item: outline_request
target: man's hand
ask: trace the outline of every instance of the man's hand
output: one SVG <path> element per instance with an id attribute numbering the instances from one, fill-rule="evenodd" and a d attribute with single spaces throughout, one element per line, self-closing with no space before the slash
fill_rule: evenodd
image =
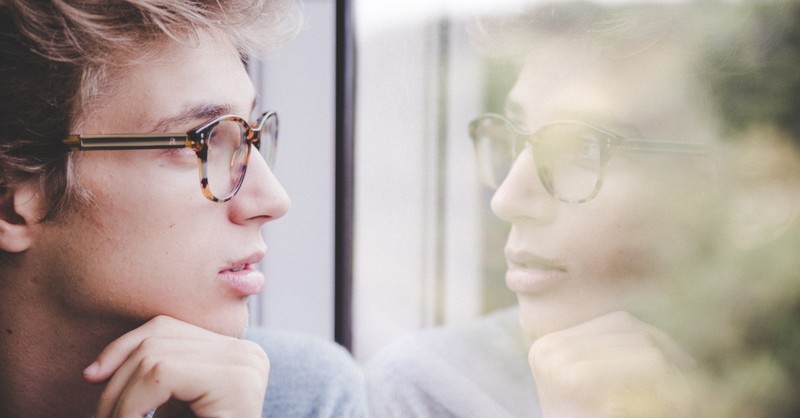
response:
<path id="1" fill-rule="evenodd" d="M 692 417 L 691 388 L 681 369 L 692 366 L 693 360 L 663 332 L 634 318 L 626 312 L 613 312 L 564 330 L 543 336 L 536 341 L 529 352 L 529 364 L 534 375 L 543 415 L 547 417 L 567 418 L 586 417 Z"/>
<path id="2" fill-rule="evenodd" d="M 217 334 L 166 316 L 159 316 L 110 343 L 97 358 L 84 372 L 85 379 L 92 383 L 108 382 L 101 396 L 95 418 L 142 418 L 150 411 L 164 404 L 172 398 L 184 402 L 197 417 L 241 418 L 260 417 L 268 381 L 269 361 L 263 350 L 255 343 Z"/>

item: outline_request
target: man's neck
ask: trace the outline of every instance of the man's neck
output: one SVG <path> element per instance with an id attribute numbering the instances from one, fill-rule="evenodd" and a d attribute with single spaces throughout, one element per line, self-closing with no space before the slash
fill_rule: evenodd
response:
<path id="1" fill-rule="evenodd" d="M 0 296 L 0 416 L 9 418 L 24 417 L 52 417 L 57 416 L 87 418 L 92 416 L 103 386 L 89 384 L 83 378 L 82 370 L 91 363 L 107 344 L 126 331 L 126 327 L 110 325 L 97 318 L 68 316 L 54 308 L 54 304 L 32 298 L 27 299 L 16 293 L 16 301 L 8 301 L 6 295 Z"/>

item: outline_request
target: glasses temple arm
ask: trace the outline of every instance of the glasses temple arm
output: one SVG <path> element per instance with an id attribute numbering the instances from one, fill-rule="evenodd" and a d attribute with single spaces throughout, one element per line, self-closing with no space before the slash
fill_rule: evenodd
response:
<path id="1" fill-rule="evenodd" d="M 677 154 L 700 155 L 705 155 L 711 152 L 711 145 L 707 143 L 697 143 L 674 141 L 638 140 L 626 140 L 619 145 L 617 149 L 628 152 L 641 153 L 668 153 Z"/>
<path id="2" fill-rule="evenodd" d="M 195 141 L 191 140 L 188 135 L 183 133 L 179 134 L 164 134 L 142 135 L 117 134 L 113 135 L 70 135 L 62 141 L 65 145 L 71 149 L 80 150 L 113 150 L 136 149 L 159 149 L 192 148 L 195 146 Z"/>

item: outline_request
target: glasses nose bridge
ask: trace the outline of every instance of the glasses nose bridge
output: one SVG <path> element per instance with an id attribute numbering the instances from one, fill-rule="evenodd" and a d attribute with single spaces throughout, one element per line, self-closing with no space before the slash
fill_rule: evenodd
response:
<path id="1" fill-rule="evenodd" d="M 534 137 L 532 134 L 528 134 L 520 132 L 512 128 L 509 128 L 511 137 L 512 145 L 512 157 L 514 161 L 524 152 L 527 150 L 531 150 L 531 156 L 534 157 L 533 153 Z"/>
<path id="2" fill-rule="evenodd" d="M 494 213 L 500 218 L 510 222 L 528 222 L 545 223 L 552 219 L 556 200 L 544 184 L 541 174 L 536 162 L 533 147 L 527 140 L 516 154 L 507 174 L 494 192 L 491 202 L 491 207 Z"/>
<path id="3" fill-rule="evenodd" d="M 545 181 L 541 176 L 541 171 L 538 164 L 534 145 L 531 139 L 526 137 L 521 136 L 515 139 L 514 148 L 508 170 L 505 176 L 497 187 L 497 189 L 504 187 L 513 187 L 516 193 L 521 193 L 525 195 L 537 195 L 541 192 L 548 193 L 547 189 L 544 185 Z"/>
<path id="4" fill-rule="evenodd" d="M 246 139 L 250 142 L 259 146 L 262 138 L 264 129 L 271 129 L 269 125 L 270 123 L 277 124 L 277 116 L 275 112 L 264 112 L 255 122 L 253 125 L 247 125 L 247 132 Z"/>
<path id="5" fill-rule="evenodd" d="M 546 182 L 542 175 L 542 171 L 540 165 L 539 156 L 536 150 L 536 145 L 538 132 L 529 133 L 518 130 L 511 127 L 511 132 L 513 144 L 513 149 L 512 160 L 507 177 L 511 176 L 518 163 L 525 163 L 523 167 L 526 173 L 533 172 L 536 181 L 543 186 Z"/>
<path id="6" fill-rule="evenodd" d="M 248 144 L 251 143 L 259 143 L 261 136 L 261 130 L 263 126 L 263 122 L 261 125 L 254 127 L 246 123 L 243 123 L 244 136 L 245 140 Z"/>

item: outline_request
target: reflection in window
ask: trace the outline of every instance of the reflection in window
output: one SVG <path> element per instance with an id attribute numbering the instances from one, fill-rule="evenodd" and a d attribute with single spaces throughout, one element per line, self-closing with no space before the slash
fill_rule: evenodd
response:
<path id="1" fill-rule="evenodd" d="M 365 2 L 360 4 L 358 139 L 355 354 L 367 364 L 375 410 L 402 416 L 605 416 L 619 411 L 634 416 L 730 416 L 746 409 L 746 415 L 795 416 L 798 408 L 791 393 L 798 377 L 795 359 L 798 309 L 797 269 L 800 155 L 798 121 L 798 2 L 564 2 L 528 4 L 525 11 L 429 9 L 380 20 Z M 602 171 L 591 199 L 565 199 L 558 195 L 582 170 L 548 154 L 570 150 L 529 137 L 495 192 L 481 188 L 467 125 L 483 113 L 501 114 L 519 128 L 520 136 L 547 126 L 590 126 L 611 136 L 703 152 L 641 152 L 636 146 L 598 152 Z"/>

